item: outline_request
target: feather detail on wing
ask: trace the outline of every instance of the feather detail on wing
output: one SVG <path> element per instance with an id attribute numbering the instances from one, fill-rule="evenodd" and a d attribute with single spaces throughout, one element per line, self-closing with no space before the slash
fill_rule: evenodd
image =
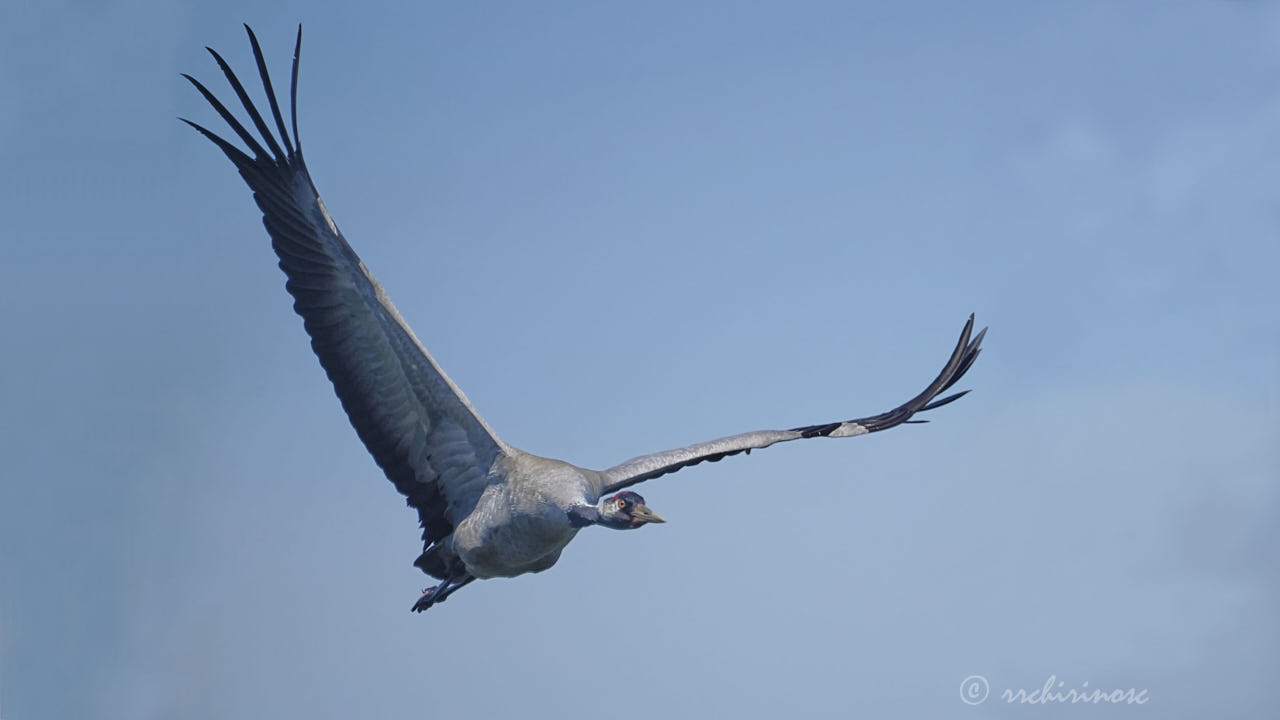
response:
<path id="1" fill-rule="evenodd" d="M 297 126 L 297 84 L 301 34 L 299 26 L 290 87 L 292 139 L 286 127 L 257 38 L 246 26 L 279 141 L 231 69 L 217 53 L 209 49 L 258 132 L 256 138 L 203 84 L 184 74 L 248 148 L 251 155 L 198 124 L 184 120 L 225 152 L 252 190 L 292 297 L 315 351 L 357 433 L 387 477 L 419 513 L 425 547 L 443 538 L 470 512 L 484 488 L 502 470 L 496 461 L 508 450 L 416 338 L 381 287 L 343 237 L 319 197 L 304 162 Z"/>
<path id="2" fill-rule="evenodd" d="M 800 427 L 787 430 L 766 430 L 750 432 L 631 459 L 603 472 L 604 484 L 600 494 L 607 494 L 703 462 L 715 462 L 729 456 L 767 447 L 780 442 L 817 437 L 850 437 L 888 429 L 904 423 L 923 423 L 927 420 L 912 420 L 914 414 L 943 406 L 965 395 L 967 390 L 934 400 L 938 395 L 946 391 L 965 374 L 978 355 L 986 329 L 971 337 L 975 317 L 971 315 L 966 323 L 953 353 L 941 372 L 925 390 L 907 402 L 885 413 L 859 419 Z"/>

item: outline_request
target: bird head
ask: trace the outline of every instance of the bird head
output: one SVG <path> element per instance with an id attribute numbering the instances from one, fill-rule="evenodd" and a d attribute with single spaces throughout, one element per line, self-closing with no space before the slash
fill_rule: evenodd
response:
<path id="1" fill-rule="evenodd" d="M 662 517 L 648 508 L 643 497 L 634 492 L 624 491 L 615 495 L 601 500 L 599 508 L 600 517 L 598 524 L 615 529 L 634 529 L 648 523 L 662 523 L 666 522 Z"/>

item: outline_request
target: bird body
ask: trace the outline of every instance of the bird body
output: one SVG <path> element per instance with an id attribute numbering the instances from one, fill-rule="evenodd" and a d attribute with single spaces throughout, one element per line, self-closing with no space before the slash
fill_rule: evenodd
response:
<path id="1" fill-rule="evenodd" d="M 599 498 L 599 474 L 562 461 L 545 458 L 513 449 L 504 459 L 505 481 L 492 484 L 485 489 L 474 508 L 454 531 L 452 541 L 455 552 L 472 575 L 478 578 L 507 577 L 548 569 L 557 561 L 563 548 L 575 537 L 580 528 L 574 526 L 569 510 L 575 507 L 595 507 Z"/>
<path id="2" fill-rule="evenodd" d="M 297 85 L 301 38 L 299 27 L 290 88 L 292 137 L 287 128 L 258 41 L 245 26 L 275 126 L 274 133 L 226 61 L 209 49 L 257 130 L 256 137 L 203 84 L 184 74 L 249 149 L 248 153 L 200 125 L 184 120 L 223 151 L 252 190 L 291 294 L 314 350 L 355 430 L 379 466 L 419 516 L 424 548 L 414 565 L 442 582 L 426 590 L 412 608 L 418 612 L 433 606 L 475 579 L 513 576 L 549 569 L 581 528 L 596 525 L 623 531 L 663 521 L 630 486 L 691 466 L 798 439 L 851 437 L 916 422 L 913 415 L 946 405 L 968 391 L 937 398 L 963 376 L 976 359 L 985 330 L 974 334 L 971 315 L 941 372 L 922 392 L 890 411 L 863 418 L 780 430 L 756 431 L 636 457 L 600 472 L 520 451 L 500 439 L 426 350 L 339 230 L 315 188 L 305 162 L 297 129 Z"/>

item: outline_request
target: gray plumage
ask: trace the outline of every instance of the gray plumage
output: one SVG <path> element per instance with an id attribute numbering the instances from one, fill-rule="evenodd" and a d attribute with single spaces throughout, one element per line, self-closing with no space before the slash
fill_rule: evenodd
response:
<path id="1" fill-rule="evenodd" d="M 278 139 L 226 62 L 209 49 L 258 132 L 255 137 L 204 85 L 184 74 L 248 148 L 249 154 L 200 125 L 183 119 L 225 152 L 252 189 L 294 302 L 315 351 L 356 431 L 379 466 L 419 516 L 425 548 L 414 564 L 442 582 L 426 591 L 412 609 L 423 611 L 474 579 L 512 576 L 549 569 L 580 529 L 591 524 L 626 530 L 664 520 L 647 508 L 643 498 L 624 488 L 689 466 L 793 440 L 817 437 L 850 437 L 913 422 L 914 414 L 939 407 L 963 396 L 963 391 L 935 400 L 966 372 L 977 356 L 985 330 L 974 335 L 971 315 L 943 371 L 922 393 L 887 413 L 859 419 L 781 430 L 751 432 L 635 458 L 601 472 L 526 453 L 501 441 L 430 355 L 342 235 L 320 199 L 307 170 L 297 129 L 296 102 L 301 27 L 297 35 L 290 92 L 292 135 L 287 129 L 256 36 L 246 27 Z"/>

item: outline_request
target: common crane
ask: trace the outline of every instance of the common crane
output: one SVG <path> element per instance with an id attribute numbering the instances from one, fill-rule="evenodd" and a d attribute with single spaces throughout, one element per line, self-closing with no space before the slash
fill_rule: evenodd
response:
<path id="1" fill-rule="evenodd" d="M 411 610 L 424 611 L 476 579 L 517 576 L 550 568 L 579 530 L 592 524 L 622 530 L 665 521 L 629 487 L 686 467 L 796 439 L 852 437 L 917 422 L 915 414 L 949 404 L 968 391 L 937 398 L 965 374 L 979 353 L 985 329 L 974 336 L 971 314 L 943 370 L 921 393 L 891 411 L 852 420 L 740 434 L 630 459 L 600 472 L 528 453 L 501 441 L 422 345 L 381 287 L 344 238 L 320 198 L 305 165 L 297 125 L 297 91 L 301 26 L 295 44 L 290 91 L 292 136 L 286 127 L 258 40 L 245 25 L 278 136 L 274 134 L 233 71 L 217 52 L 209 50 L 258 132 L 256 137 L 200 82 L 183 73 L 253 154 L 249 154 L 199 124 L 183 119 L 225 153 L 252 190 L 294 303 L 317 355 L 359 437 L 392 483 L 419 514 L 424 550 L 413 564 L 440 582 L 422 593 Z"/>

